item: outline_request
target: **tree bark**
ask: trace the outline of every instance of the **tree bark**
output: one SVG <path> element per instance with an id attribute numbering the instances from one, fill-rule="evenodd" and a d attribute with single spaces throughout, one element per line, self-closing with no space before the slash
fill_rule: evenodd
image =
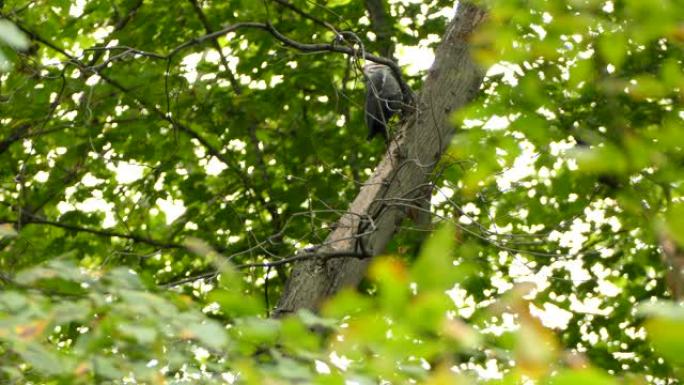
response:
<path id="1" fill-rule="evenodd" d="M 416 111 L 406 122 L 391 142 L 385 156 L 369 179 L 363 186 L 347 213 L 339 220 L 335 229 L 318 250 L 323 252 L 356 251 L 372 256 L 382 254 L 406 213 L 406 207 L 423 196 L 431 174 L 449 144 L 455 130 L 449 119 L 453 111 L 461 107 L 474 98 L 479 89 L 484 74 L 471 58 L 468 47 L 468 38 L 474 30 L 485 18 L 485 12 L 471 3 L 461 2 L 454 18 L 448 25 L 442 41 L 435 54 L 435 59 L 416 102 Z M 371 259 L 344 258 L 340 259 L 314 259 L 303 261 L 295 265 L 274 313 L 277 316 L 303 309 L 316 309 L 321 301 L 346 286 L 356 286 L 362 278 Z"/>
<path id="2" fill-rule="evenodd" d="M 678 302 L 684 300 L 684 251 L 682 248 L 678 247 L 676 241 L 666 234 L 661 234 L 660 239 L 660 245 L 662 253 L 662 258 L 666 268 L 665 284 L 673 299 Z"/>

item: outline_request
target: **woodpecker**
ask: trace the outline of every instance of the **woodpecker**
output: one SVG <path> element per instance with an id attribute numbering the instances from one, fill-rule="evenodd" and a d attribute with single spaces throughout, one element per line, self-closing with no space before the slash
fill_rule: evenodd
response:
<path id="1" fill-rule="evenodd" d="M 371 63 L 364 66 L 363 70 L 366 77 L 366 87 L 367 89 L 365 107 L 365 119 L 369 132 L 367 139 L 371 141 L 376 134 L 382 134 L 387 142 L 389 139 L 387 123 L 392 116 L 401 109 L 402 101 L 402 93 L 401 88 L 390 67 L 386 65 L 374 63 Z"/>

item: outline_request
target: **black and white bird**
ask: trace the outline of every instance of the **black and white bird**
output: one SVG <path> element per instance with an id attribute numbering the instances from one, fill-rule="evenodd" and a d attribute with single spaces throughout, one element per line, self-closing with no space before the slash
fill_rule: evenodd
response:
<path id="1" fill-rule="evenodd" d="M 402 103 L 402 93 L 400 85 L 389 66 L 375 63 L 371 63 L 364 66 L 363 70 L 366 77 L 366 87 L 367 89 L 365 107 L 365 119 L 369 132 L 367 139 L 370 140 L 377 134 L 382 134 L 387 142 L 389 138 L 387 123 L 394 114 L 400 111 Z"/>

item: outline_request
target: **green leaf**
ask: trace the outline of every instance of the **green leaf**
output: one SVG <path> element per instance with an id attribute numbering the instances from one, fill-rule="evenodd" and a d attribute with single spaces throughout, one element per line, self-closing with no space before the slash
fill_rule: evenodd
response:
<path id="1" fill-rule="evenodd" d="M 57 353 L 52 352 L 37 343 L 30 343 L 26 345 L 20 345 L 15 348 L 15 351 L 28 363 L 36 370 L 48 375 L 59 375 L 65 373 L 69 370 L 64 364 Z"/>
<path id="2" fill-rule="evenodd" d="M 321 317 L 306 309 L 302 309 L 297 312 L 298 317 L 303 323 L 305 325 L 309 327 L 323 327 L 329 329 L 337 327 L 338 321 L 333 319 L 325 318 Z"/>
<path id="3" fill-rule="evenodd" d="M 121 379 L 125 374 L 115 366 L 115 361 L 113 358 L 96 355 L 92 360 L 95 373 L 99 376 L 110 379 L 114 380 Z"/>
<path id="4" fill-rule="evenodd" d="M 666 223 L 669 235 L 673 237 L 675 241 L 680 245 L 678 246 L 684 247 L 684 203 L 680 202 L 672 204 L 672 205 L 667 212 L 666 217 Z"/>
<path id="5" fill-rule="evenodd" d="M 0 292 L 0 303 L 5 310 L 10 313 L 15 313 L 26 308 L 27 304 L 27 300 L 25 296 L 13 291 L 9 291 L 5 292 Z"/>
<path id="6" fill-rule="evenodd" d="M 332 7 L 337 7 L 349 4 L 352 1 L 350 0 L 330 0 L 327 2 L 327 6 Z"/>
<path id="7" fill-rule="evenodd" d="M 85 281 L 86 277 L 81 272 L 78 267 L 71 262 L 67 261 L 56 260 L 48 262 L 45 266 L 36 267 L 19 272 L 16 277 L 16 281 L 21 284 L 27 285 L 34 284 L 39 281 L 43 280 L 60 279 L 64 281 L 79 282 Z"/>
<path id="8" fill-rule="evenodd" d="M 656 78 L 652 76 L 639 76 L 634 79 L 629 88 L 629 95 L 637 100 L 641 100 L 657 98 L 663 98 L 669 91 L 663 83 L 662 83 Z"/>
<path id="9" fill-rule="evenodd" d="M 366 297 L 360 294 L 355 290 L 347 289 L 343 289 L 334 297 L 329 300 L 323 305 L 322 314 L 327 317 L 334 318 L 340 318 L 350 314 L 357 314 L 370 311 L 374 306 L 372 299 Z"/>
<path id="10" fill-rule="evenodd" d="M 275 343 L 279 333 L 280 325 L 277 320 L 269 319 L 245 318 L 240 320 L 236 330 L 239 331 L 241 339 L 249 342 L 255 345 L 265 344 L 270 345 Z"/>
<path id="11" fill-rule="evenodd" d="M 157 337 L 157 332 L 154 328 L 143 326 L 133 323 L 120 323 L 116 326 L 122 334 L 134 338 L 138 343 L 146 345 L 153 343 Z"/>
<path id="12" fill-rule="evenodd" d="M 118 287 L 130 289 L 142 289 L 144 288 L 139 276 L 133 272 L 129 269 L 125 268 L 115 268 L 107 273 L 106 277 L 110 282 Z"/>
<path id="13" fill-rule="evenodd" d="M 293 351 L 298 351 L 302 350 L 307 351 L 314 351 L 318 349 L 320 342 L 320 333 L 312 333 L 311 327 L 295 317 L 287 317 L 281 321 L 281 330 L 280 343 L 282 343 L 284 347 Z M 327 329 L 332 329 L 332 325 L 329 326 L 323 325 Z"/>
<path id="14" fill-rule="evenodd" d="M 310 378 L 312 373 L 310 369 L 298 362 L 292 359 L 288 358 L 280 358 L 277 362 L 277 371 L 282 378 L 286 379 L 295 380 L 298 382 L 304 381 Z"/>
<path id="15" fill-rule="evenodd" d="M 660 318 L 664 318 L 684 321 L 684 306 L 674 302 L 666 301 L 654 302 L 656 303 L 646 302 L 638 306 L 638 311 L 640 315 L 650 316 Z"/>
<path id="16" fill-rule="evenodd" d="M 206 346 L 218 350 L 224 348 L 228 341 L 226 330 L 219 324 L 215 321 L 211 320 L 207 320 L 202 323 L 195 323 L 188 325 L 186 330 L 190 332 L 189 336 L 190 336 Z"/>
<path id="17" fill-rule="evenodd" d="M 369 277 L 378 285 L 379 291 L 379 301 L 386 310 L 399 314 L 403 313 L 410 297 L 409 286 L 409 278 L 408 269 L 402 261 L 396 258 L 386 257 L 381 258 L 377 258 L 372 264 L 369 269 Z"/>
<path id="18" fill-rule="evenodd" d="M 55 323 L 62 324 L 73 322 L 84 322 L 88 320 L 91 312 L 91 305 L 90 301 L 84 300 L 79 300 L 81 301 L 67 302 L 56 304 L 53 309 Z"/>
<path id="19" fill-rule="evenodd" d="M 20 370 L 14 367 L 8 366 L 2 365 L 4 366 L 0 366 L 0 370 L 7 375 L 10 380 L 18 383 L 21 378 L 22 378 L 22 374 Z"/>
<path id="20" fill-rule="evenodd" d="M 607 143 L 606 145 L 589 149 L 577 148 L 571 152 L 577 161 L 580 171 L 593 174 L 621 174 L 626 172 L 628 167 L 624 152 L 615 146 Z"/>
<path id="21" fill-rule="evenodd" d="M 214 302 L 218 303 L 223 313 L 228 316 L 233 317 L 255 316 L 264 313 L 265 309 L 260 299 L 253 296 L 246 296 L 242 293 L 234 290 L 217 289 L 210 292 L 207 297 L 207 302 Z M 239 276 L 235 275 L 234 278 L 239 279 Z"/>
<path id="22" fill-rule="evenodd" d="M 160 315 L 171 316 L 177 312 L 177 308 L 165 299 L 151 292 L 145 292 L 125 289 L 119 291 L 119 293 L 124 305 L 130 310 L 141 314 L 150 315 L 155 314 Z"/>
<path id="23" fill-rule="evenodd" d="M 412 327 L 424 332 L 439 332 L 446 319 L 447 312 L 453 308 L 453 302 L 446 294 L 438 292 L 428 292 L 417 296 L 411 304 L 410 310 L 406 316 Z"/>
<path id="24" fill-rule="evenodd" d="M 459 275 L 453 261 L 452 253 L 455 245 L 455 227 L 447 222 L 430 237 L 423 245 L 421 253 L 411 270 L 411 277 L 417 283 L 419 291 L 428 290 L 446 290 L 454 286 L 458 281 Z"/>
<path id="25" fill-rule="evenodd" d="M 627 40 L 625 34 L 621 32 L 613 32 L 611 33 L 605 33 L 601 34 L 599 42 L 599 51 L 605 60 L 607 62 L 620 69 L 627 55 Z"/>
<path id="26" fill-rule="evenodd" d="M 16 49 L 22 50 L 27 49 L 29 45 L 29 41 L 22 31 L 9 21 L 0 19 L 0 42 L 8 45 Z"/>
<path id="27" fill-rule="evenodd" d="M 604 372 L 596 369 L 588 368 L 590 369 L 584 369 L 572 370 L 566 369 L 561 371 L 556 375 L 550 378 L 546 383 L 550 385 L 608 385 L 619 384 L 619 382 L 611 376 Z"/>
<path id="28" fill-rule="evenodd" d="M 663 302 L 655 304 L 645 304 L 640 307 L 640 313 L 652 316 L 645 322 L 644 326 L 647 332 L 648 338 L 656 352 L 663 356 L 670 363 L 680 367 L 684 365 L 684 307 L 679 304 Z"/>
<path id="29" fill-rule="evenodd" d="M 87 292 L 81 284 L 90 280 L 89 278 L 81 272 L 79 268 L 69 261 L 55 260 L 48 263 L 42 266 L 35 267 L 21 271 L 15 277 L 16 282 L 22 285 L 34 285 L 42 289 L 58 293 L 70 295 L 81 295 Z"/>
<path id="30" fill-rule="evenodd" d="M 7 224 L 0 224 L 0 238 L 5 237 L 16 237 L 17 233 L 11 225 Z"/>
<path id="31" fill-rule="evenodd" d="M 571 89 L 574 89 L 580 85 L 580 83 L 591 83 L 594 79 L 594 68 L 593 64 L 591 60 L 578 60 L 570 69 L 570 78 L 568 84 Z"/>
<path id="32" fill-rule="evenodd" d="M 9 71 L 12 67 L 12 64 L 3 52 L 0 49 L 0 73 Z"/>

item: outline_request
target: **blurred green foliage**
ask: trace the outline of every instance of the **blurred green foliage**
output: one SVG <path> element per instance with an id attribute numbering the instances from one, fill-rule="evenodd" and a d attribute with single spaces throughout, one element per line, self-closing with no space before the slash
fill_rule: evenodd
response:
<path id="1" fill-rule="evenodd" d="M 12 23 L 7 20 L 0 19 L 0 46 L 3 46 L 15 49 L 22 50 L 28 49 L 29 41 L 22 31 L 21 31 Z M 11 63 L 6 52 L 0 50 L 0 73 L 7 71 L 11 68 Z"/>

